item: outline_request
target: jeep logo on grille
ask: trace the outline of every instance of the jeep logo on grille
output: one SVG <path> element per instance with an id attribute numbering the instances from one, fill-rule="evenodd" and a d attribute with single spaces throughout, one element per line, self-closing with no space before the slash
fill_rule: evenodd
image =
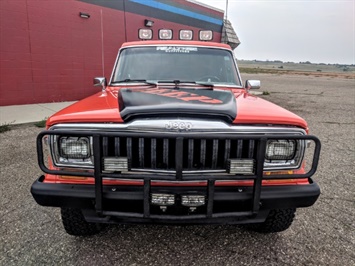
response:
<path id="1" fill-rule="evenodd" d="M 188 131 L 192 128 L 192 123 L 188 122 L 177 122 L 169 121 L 169 122 L 165 124 L 165 128 L 169 130 L 173 130 Z"/>

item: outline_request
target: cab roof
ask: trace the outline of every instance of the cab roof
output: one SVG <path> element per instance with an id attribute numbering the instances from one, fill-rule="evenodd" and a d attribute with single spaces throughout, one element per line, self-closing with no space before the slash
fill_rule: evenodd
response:
<path id="1" fill-rule="evenodd" d="M 127 42 L 122 44 L 122 48 L 133 46 L 139 46 L 164 45 L 178 45 L 178 46 L 182 45 L 195 46 L 214 47 L 228 49 L 230 50 L 231 48 L 229 45 L 221 43 L 205 41 L 195 41 L 175 40 L 153 40 L 151 41 L 139 41 Z"/>

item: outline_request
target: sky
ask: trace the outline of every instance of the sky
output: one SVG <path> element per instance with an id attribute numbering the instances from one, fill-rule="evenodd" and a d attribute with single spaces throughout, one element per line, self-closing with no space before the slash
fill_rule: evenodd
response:
<path id="1" fill-rule="evenodd" d="M 281 60 L 285 62 L 302 62 L 309 61 L 313 63 L 324 63 L 355 64 L 355 0 L 334 0 L 330 1 L 320 0 L 229 0 L 227 17 L 231 22 L 242 44 L 236 48 L 235 53 L 238 59 L 253 60 Z M 198 1 L 223 10 L 226 10 L 226 0 L 198 0 Z"/>

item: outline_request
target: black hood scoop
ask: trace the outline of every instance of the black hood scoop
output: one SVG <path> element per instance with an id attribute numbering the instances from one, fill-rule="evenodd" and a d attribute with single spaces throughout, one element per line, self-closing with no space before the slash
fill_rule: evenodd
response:
<path id="1" fill-rule="evenodd" d="M 118 98 L 121 117 L 125 121 L 129 121 L 138 118 L 145 118 L 182 117 L 197 118 L 216 119 L 231 122 L 236 118 L 236 100 L 232 92 L 220 90 L 192 89 L 158 88 L 136 89 L 122 88 L 118 93 Z"/>

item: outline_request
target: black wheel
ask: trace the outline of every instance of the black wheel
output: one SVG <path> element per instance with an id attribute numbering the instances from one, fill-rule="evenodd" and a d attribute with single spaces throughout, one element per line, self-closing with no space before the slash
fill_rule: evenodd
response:
<path id="1" fill-rule="evenodd" d="M 262 233 L 271 233 L 280 232 L 285 230 L 289 228 L 291 225 L 295 216 L 296 209 L 294 208 L 290 208 L 292 209 L 279 209 L 271 210 L 265 221 L 263 223 L 253 224 L 247 225 L 247 228 L 253 231 L 259 232 Z"/>
<path id="2" fill-rule="evenodd" d="M 78 236 L 86 236 L 93 235 L 99 232 L 101 228 L 99 224 L 92 223 L 88 223 L 85 219 L 80 209 L 62 208 L 61 209 L 61 215 L 64 228 L 67 233 L 71 235 Z"/>

